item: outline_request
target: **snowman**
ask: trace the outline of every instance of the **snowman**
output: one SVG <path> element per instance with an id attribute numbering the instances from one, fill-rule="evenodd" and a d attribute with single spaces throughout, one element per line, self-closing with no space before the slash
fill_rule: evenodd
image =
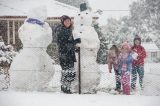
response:
<path id="1" fill-rule="evenodd" d="M 79 44 L 80 48 L 80 60 L 81 66 L 80 64 L 81 70 L 80 69 L 81 79 L 81 92 L 84 93 L 96 93 L 97 90 L 96 89 L 98 86 L 100 82 L 100 70 L 98 65 L 96 61 L 97 55 L 98 49 L 99 51 L 100 44 L 100 40 L 98 39 L 98 35 L 95 30 L 91 25 L 92 25 L 92 13 L 87 9 L 86 4 L 87 3 L 82 3 L 80 6 L 80 11 L 74 19 L 74 32 L 73 30 L 74 39 L 81 38 L 81 44 Z"/>
<path id="2" fill-rule="evenodd" d="M 10 71 L 11 75 L 11 89 L 17 90 L 30 91 L 44 91 L 47 89 L 49 81 L 50 81 L 54 74 L 55 70 L 53 65 L 53 61 L 46 52 L 46 49 L 52 39 L 52 31 L 48 23 L 44 22 L 44 21 L 47 17 L 47 8 L 44 6 L 39 6 L 30 10 L 29 13 L 28 17 L 20 28 L 19 31 L 19 36 L 23 44 L 23 48 L 17 56 L 16 56 L 11 65 Z"/>

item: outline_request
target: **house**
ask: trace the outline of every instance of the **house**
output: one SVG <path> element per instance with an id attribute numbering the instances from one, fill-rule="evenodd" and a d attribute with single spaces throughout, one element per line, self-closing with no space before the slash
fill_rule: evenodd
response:
<path id="1" fill-rule="evenodd" d="M 159 60 L 160 58 L 160 50 L 156 45 L 156 44 L 152 42 L 150 43 L 142 43 L 142 46 L 145 48 L 147 55 L 146 61 L 149 62 L 156 62 L 158 58 Z"/>
<path id="2" fill-rule="evenodd" d="M 19 43 L 18 39 L 18 31 L 19 27 L 23 24 L 24 21 L 27 17 L 27 13 L 30 8 L 40 5 L 46 5 L 47 7 L 48 16 L 47 21 L 51 26 L 55 25 L 53 24 L 59 21 L 59 17 L 65 14 L 66 14 L 72 17 L 72 19 L 79 10 L 78 8 L 68 5 L 52 0 L 48 0 L 46 3 L 46 0 L 10 0 L 1 0 L 0 3 L 0 36 L 2 36 L 6 44 L 11 44 L 16 45 L 16 43 Z"/>

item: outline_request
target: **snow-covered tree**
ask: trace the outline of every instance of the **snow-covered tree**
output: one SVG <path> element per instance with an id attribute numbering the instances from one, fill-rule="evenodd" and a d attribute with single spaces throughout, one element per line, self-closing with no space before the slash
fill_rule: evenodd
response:
<path id="1" fill-rule="evenodd" d="M 158 0 L 139 0 L 135 2 L 130 5 L 130 15 L 131 13 L 130 21 L 132 26 L 136 29 L 137 33 L 138 33 L 143 36 L 145 42 L 146 41 L 152 41 L 149 39 L 151 39 L 156 42 L 156 43 L 160 48 L 160 42 L 159 44 L 160 38 L 160 8 L 160 1 Z"/>
<path id="2" fill-rule="evenodd" d="M 11 63 L 16 54 L 16 52 L 14 52 L 13 47 L 14 46 L 9 45 L 5 45 L 3 41 L 0 41 L 0 65 L 1 67 L 5 66 L 9 66 Z"/>
<path id="3" fill-rule="evenodd" d="M 108 25 L 103 26 L 102 29 L 103 32 L 106 39 L 107 39 L 108 47 L 109 49 L 111 45 L 114 44 L 115 44 L 120 47 L 120 44 L 124 41 L 129 41 L 131 42 L 133 38 L 133 33 L 132 29 L 133 30 L 131 26 L 130 28 L 128 21 L 128 17 L 124 17 L 119 20 L 112 18 L 108 19 L 107 24 Z"/>
<path id="4" fill-rule="evenodd" d="M 99 28 L 99 24 L 95 22 L 96 23 L 93 23 L 95 29 L 97 33 L 100 40 L 100 48 L 97 55 L 97 62 L 100 64 L 105 64 L 107 62 L 106 58 L 108 47 L 107 49 L 107 44 L 106 39 L 103 34 L 100 27 Z"/>
<path id="5" fill-rule="evenodd" d="M 109 44 L 116 43 L 116 41 L 119 39 L 117 38 L 121 36 L 117 36 L 119 35 L 118 30 L 119 32 L 120 23 L 118 22 L 119 21 L 113 18 L 111 18 L 107 20 L 107 24 L 105 28 L 105 34 L 109 43 Z"/>

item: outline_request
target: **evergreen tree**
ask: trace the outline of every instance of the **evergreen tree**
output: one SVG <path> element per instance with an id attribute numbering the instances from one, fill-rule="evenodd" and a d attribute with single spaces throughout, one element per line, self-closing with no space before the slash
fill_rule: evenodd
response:
<path id="1" fill-rule="evenodd" d="M 101 30 L 101 28 L 100 28 L 98 23 L 94 23 L 94 27 L 97 33 L 100 40 L 100 48 L 97 54 L 97 62 L 100 64 L 106 64 L 107 60 L 106 61 L 107 55 L 107 49 L 108 51 L 106 39 L 103 34 Z"/>

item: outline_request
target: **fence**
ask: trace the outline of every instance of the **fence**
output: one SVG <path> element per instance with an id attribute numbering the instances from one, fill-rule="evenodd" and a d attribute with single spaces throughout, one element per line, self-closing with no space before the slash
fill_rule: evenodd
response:
<path id="1" fill-rule="evenodd" d="M 99 94 L 103 93 L 111 95 L 119 94 L 117 95 L 123 95 L 122 93 L 118 93 L 114 91 L 115 85 L 116 85 L 115 76 L 114 70 L 112 70 L 112 73 L 109 73 L 107 64 L 97 64 L 96 62 L 96 58 L 94 54 L 95 53 L 91 54 L 91 57 L 87 56 L 90 55 L 85 52 L 81 52 L 78 59 L 78 54 L 76 54 L 77 56 L 77 60 L 78 60 L 75 64 L 75 68 L 77 75 L 76 80 L 71 84 L 73 84 L 73 88 L 72 88 L 75 93 L 95 93 Z M 145 62 L 144 69 L 145 70 L 144 77 L 144 88 L 142 91 L 140 88 L 138 80 L 137 81 L 136 87 L 137 87 L 136 91 L 130 93 L 133 95 L 142 95 L 155 96 L 159 96 L 160 94 L 160 70 L 159 72 L 160 66 L 160 62 Z M 29 71 L 31 73 L 29 74 L 31 79 L 24 79 L 28 77 L 22 76 L 21 76 L 18 81 L 23 81 L 28 82 L 24 84 L 27 85 L 22 87 L 26 90 L 28 90 L 23 87 L 28 87 L 27 84 L 33 86 L 32 82 L 33 83 L 36 79 L 36 82 L 42 82 L 37 79 L 41 79 L 43 82 L 43 78 L 44 78 L 45 82 L 50 81 L 47 87 L 47 90 L 41 89 L 37 89 L 35 90 L 41 91 L 60 92 L 61 92 L 61 72 L 62 70 L 59 64 L 53 64 L 55 71 L 54 75 L 50 74 L 49 70 L 48 73 L 43 75 L 43 70 L 41 69 L 40 71 L 36 70 L 27 70 L 23 71 L 24 70 L 18 70 L 14 72 L 16 72 L 21 71 L 21 73 Z M 10 72 L 6 74 L 2 68 L 1 67 L 0 74 L 0 85 L 1 90 L 6 90 L 8 89 L 9 81 L 8 82 L 9 77 L 8 76 Z M 52 80 L 48 79 L 45 80 L 45 75 L 47 75 L 52 76 Z M 41 62 L 43 63 L 45 62 L 42 57 Z M 85 92 L 85 90 L 89 90 L 89 92 Z M 31 89 L 27 89 L 31 91 L 33 90 Z M 5 80 L 2 78 L 6 78 Z M 13 83 L 17 83 L 16 81 Z M 78 79 L 82 78 L 81 79 L 81 80 Z M 3 76 L 6 75 L 5 77 Z"/>

